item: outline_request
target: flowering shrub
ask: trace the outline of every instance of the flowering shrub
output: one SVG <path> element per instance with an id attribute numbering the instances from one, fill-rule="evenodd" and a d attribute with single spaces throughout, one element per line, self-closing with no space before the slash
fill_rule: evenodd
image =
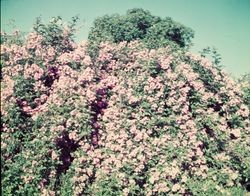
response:
<path id="1" fill-rule="evenodd" d="M 1 90 L 1 116 L 2 120 L 1 149 L 2 195 L 166 195 L 171 194 L 194 195 L 241 195 L 249 191 L 250 168 L 249 125 L 249 101 L 240 84 L 231 79 L 227 74 L 205 58 L 170 46 L 150 50 L 138 41 L 114 43 L 100 43 L 98 57 L 94 60 L 87 54 L 88 43 L 75 44 L 72 38 L 73 25 L 64 26 L 59 17 L 46 26 L 38 22 L 33 32 L 20 42 L 13 43 L 10 36 L 3 40 L 1 46 L 2 81 Z M 249 89 L 248 84 L 244 84 L 244 89 Z"/>

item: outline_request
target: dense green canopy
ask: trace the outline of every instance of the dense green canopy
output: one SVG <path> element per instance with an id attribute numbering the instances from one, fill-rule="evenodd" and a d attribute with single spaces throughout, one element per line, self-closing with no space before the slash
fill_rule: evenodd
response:
<path id="1" fill-rule="evenodd" d="M 139 40 L 145 43 L 146 47 L 151 49 L 155 49 L 160 47 L 164 47 L 167 45 L 171 45 L 178 46 L 182 48 L 188 48 L 191 44 L 191 39 L 193 38 L 194 34 L 193 30 L 181 24 L 176 22 L 169 17 L 163 18 L 151 15 L 150 11 L 144 11 L 146 10 L 136 8 L 127 11 L 126 15 L 120 15 L 116 14 L 111 16 L 107 15 L 98 18 L 94 21 L 94 25 L 91 29 L 88 38 L 93 50 L 101 41 L 108 41 L 112 42 L 117 43 L 124 41 L 128 41 Z"/>

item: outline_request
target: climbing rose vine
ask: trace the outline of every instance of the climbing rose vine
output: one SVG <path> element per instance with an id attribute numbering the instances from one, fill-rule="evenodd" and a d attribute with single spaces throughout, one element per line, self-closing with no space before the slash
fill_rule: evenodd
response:
<path id="1" fill-rule="evenodd" d="M 73 26 L 64 27 L 55 20 L 43 27 L 46 31 L 41 31 L 41 25 L 23 39 L 20 39 L 18 33 L 11 36 L 2 33 L 1 54 L 2 71 L 1 76 L 1 117 L 2 121 L 1 140 L 1 175 L 3 195 L 169 195 L 173 194 L 192 195 L 240 195 L 249 191 L 250 155 L 249 104 L 245 100 L 241 85 L 205 58 L 171 46 L 157 49 L 148 49 L 138 41 L 114 43 L 100 42 L 98 57 L 93 60 L 88 54 L 88 42 L 78 44 L 73 41 L 71 31 Z"/>

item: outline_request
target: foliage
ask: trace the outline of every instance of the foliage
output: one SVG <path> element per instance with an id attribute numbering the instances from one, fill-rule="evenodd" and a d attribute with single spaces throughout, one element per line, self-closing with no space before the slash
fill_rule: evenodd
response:
<path id="1" fill-rule="evenodd" d="M 221 56 L 215 47 L 207 47 L 203 49 L 200 53 L 202 57 L 210 58 L 208 57 L 210 57 L 213 64 L 217 66 L 219 68 L 220 68 L 223 66 L 219 63 L 221 63 Z"/>
<path id="2" fill-rule="evenodd" d="M 117 43 L 124 41 L 131 42 L 129 41 L 140 40 L 145 44 L 147 48 L 151 49 L 155 49 L 160 47 L 164 47 L 170 44 L 174 46 L 184 48 L 188 48 L 191 44 L 191 40 L 194 35 L 193 31 L 189 28 L 181 24 L 174 21 L 169 17 L 165 18 L 162 18 L 151 15 L 151 13 L 142 9 L 132 9 L 127 11 L 126 15 L 112 15 L 110 16 L 106 15 L 102 17 L 98 18 L 94 21 L 94 27 L 91 28 L 88 38 L 90 44 L 89 48 L 91 56 L 95 57 L 98 50 L 98 45 L 102 42 L 107 41 Z"/>
<path id="3" fill-rule="evenodd" d="M 138 35 L 143 36 L 148 32 L 155 33 L 153 29 L 172 23 L 151 15 L 147 12 L 140 10 L 132 10 L 125 16 L 107 17 L 107 21 L 123 19 L 132 31 L 127 31 L 110 41 L 116 43 L 101 42 L 76 44 L 73 40 L 73 33 L 68 31 L 77 20 L 73 19 L 72 26 L 62 24 L 60 18 L 53 19 L 47 26 L 38 20 L 33 31 L 21 42 L 14 43 L 8 35 L 1 45 L 2 76 L 1 81 L 1 153 L 2 195 L 173 195 L 243 195 L 249 192 L 250 167 L 249 124 L 249 84 L 246 77 L 236 82 L 214 63 L 204 57 L 180 50 L 167 40 L 163 48 L 149 49 L 146 43 L 146 36 L 140 41 L 132 41 Z M 87 51 L 92 44 L 98 45 L 98 56 L 91 58 Z M 141 21 L 144 26 L 140 31 L 132 25 Z M 159 22 L 153 27 L 149 26 L 156 21 Z"/>
<path id="4" fill-rule="evenodd" d="M 241 87 L 244 93 L 244 97 L 243 95 L 245 103 L 248 107 L 250 110 L 250 73 L 249 73 L 247 74 L 246 74 L 242 76 L 241 75 L 241 79 L 240 77 L 238 81 L 241 85 Z"/>

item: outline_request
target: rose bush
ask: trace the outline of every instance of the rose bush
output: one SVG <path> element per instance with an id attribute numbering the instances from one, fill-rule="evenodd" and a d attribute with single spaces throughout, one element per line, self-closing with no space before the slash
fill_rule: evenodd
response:
<path id="1" fill-rule="evenodd" d="M 250 157 L 249 98 L 246 94 L 250 83 L 238 83 L 217 66 L 202 56 L 194 55 L 180 48 L 168 46 L 157 49 L 149 49 L 139 41 L 112 43 L 104 42 L 100 43 L 98 57 L 93 60 L 88 53 L 88 41 L 77 44 L 73 41 L 74 23 L 64 26 L 60 18 L 56 18 L 47 25 L 37 22 L 33 31 L 25 38 L 14 35 L 2 34 L 1 49 L 1 117 L 2 121 L 1 150 L 2 195 L 167 195 L 171 194 L 194 195 L 242 195 L 249 191 Z"/>

